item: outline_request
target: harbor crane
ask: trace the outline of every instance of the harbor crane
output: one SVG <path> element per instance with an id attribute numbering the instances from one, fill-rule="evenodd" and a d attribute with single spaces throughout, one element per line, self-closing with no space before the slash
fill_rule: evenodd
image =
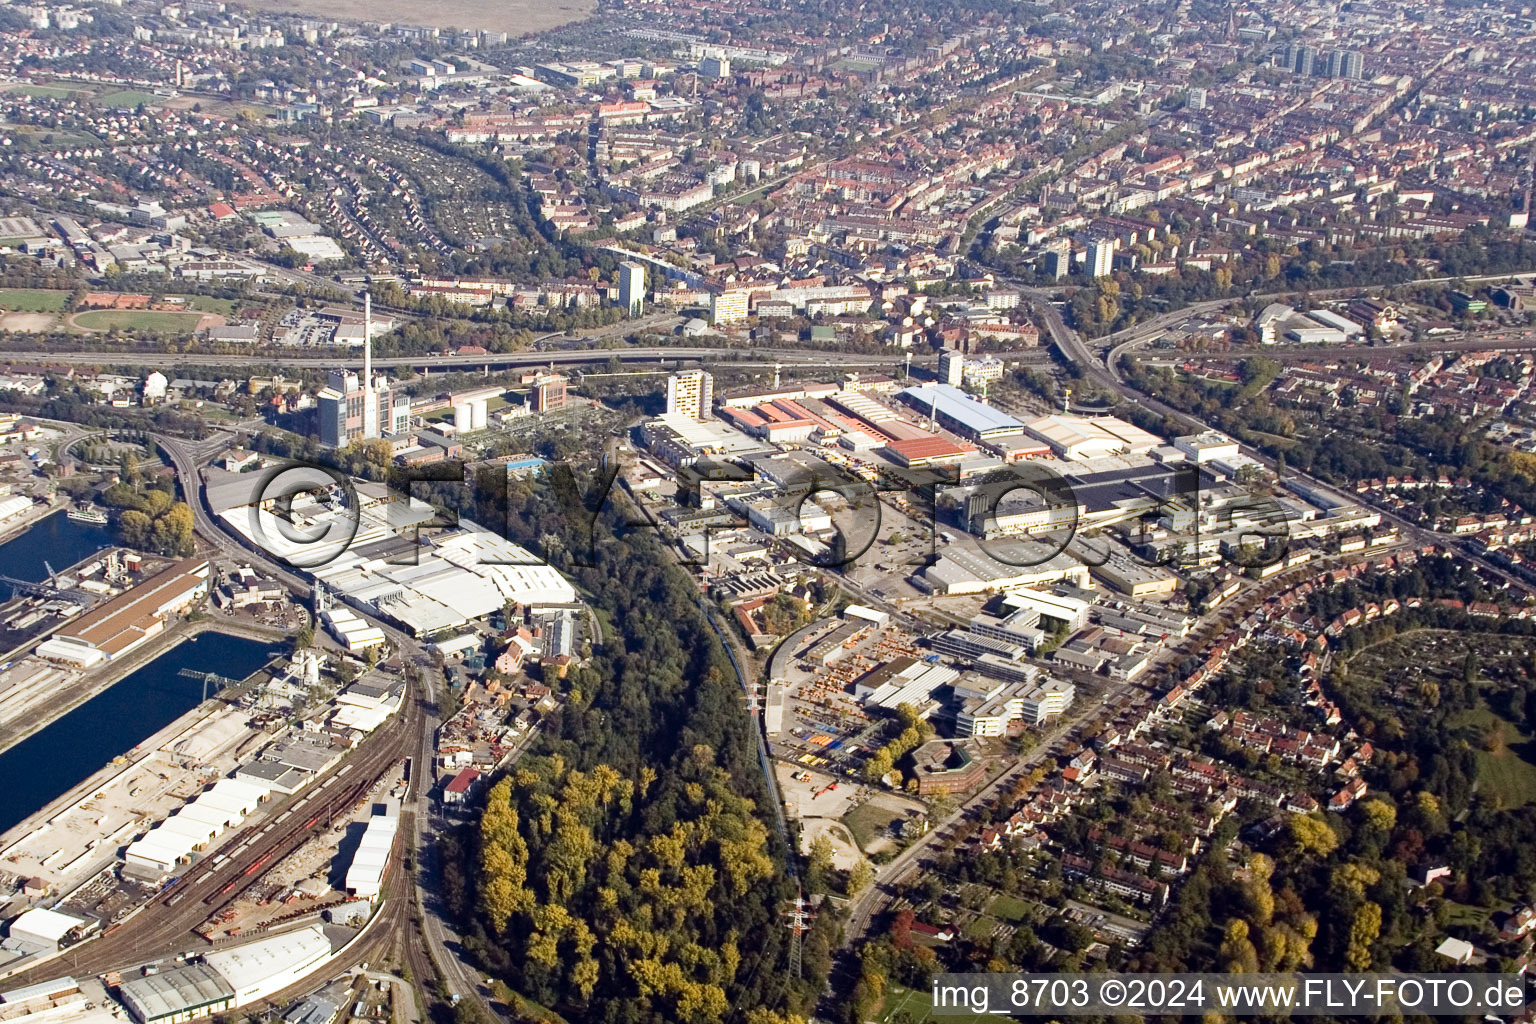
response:
<path id="1" fill-rule="evenodd" d="M 215 685 L 215 692 L 235 685 L 240 681 L 212 672 L 207 672 L 189 668 L 183 668 L 178 672 L 179 677 L 202 681 L 203 688 L 202 702 L 207 702 L 210 683 Z"/>

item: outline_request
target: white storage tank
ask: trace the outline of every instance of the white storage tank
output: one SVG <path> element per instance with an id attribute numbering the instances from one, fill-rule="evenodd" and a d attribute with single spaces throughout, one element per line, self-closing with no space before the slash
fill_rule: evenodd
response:
<path id="1" fill-rule="evenodd" d="M 488 425 L 488 400 L 484 398 L 474 400 L 471 404 L 472 414 L 472 428 L 476 430 L 484 430 Z"/>
<path id="2" fill-rule="evenodd" d="M 458 431 L 465 432 L 473 430 L 471 404 L 467 402 L 462 402 L 453 406 L 454 424 Z"/>

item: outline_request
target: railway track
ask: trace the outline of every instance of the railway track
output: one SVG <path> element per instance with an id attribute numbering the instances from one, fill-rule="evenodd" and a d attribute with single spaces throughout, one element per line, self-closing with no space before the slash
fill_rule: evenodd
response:
<path id="1" fill-rule="evenodd" d="M 233 900 L 266 869 L 296 851 L 324 822 L 356 805 L 387 771 L 414 752 L 414 738 L 420 729 L 421 711 L 410 694 L 402 711 L 357 749 L 345 763 L 275 817 L 235 835 L 222 850 L 191 868 L 172 888 L 151 899 L 138 914 L 77 948 L 68 961 L 70 973 L 88 975 L 134 966 L 179 951 L 197 948 L 192 931 Z M 9 980 L 16 985 L 30 984 L 58 974 L 59 966 L 50 963 Z"/>

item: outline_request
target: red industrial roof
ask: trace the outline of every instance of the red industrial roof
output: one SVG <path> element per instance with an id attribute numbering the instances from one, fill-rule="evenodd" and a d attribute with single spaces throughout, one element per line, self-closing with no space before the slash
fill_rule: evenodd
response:
<path id="1" fill-rule="evenodd" d="M 473 768 L 464 768 L 445 787 L 447 792 L 458 794 L 467 793 L 470 788 L 479 777 L 481 772 Z"/>

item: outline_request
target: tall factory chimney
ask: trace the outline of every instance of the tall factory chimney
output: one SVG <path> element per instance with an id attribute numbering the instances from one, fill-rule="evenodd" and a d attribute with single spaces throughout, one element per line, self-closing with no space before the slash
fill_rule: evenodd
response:
<path id="1" fill-rule="evenodd" d="M 371 392 L 374 386 L 371 364 L 371 292 L 365 292 L 364 329 L 364 378 L 363 382 L 365 390 Z"/>

